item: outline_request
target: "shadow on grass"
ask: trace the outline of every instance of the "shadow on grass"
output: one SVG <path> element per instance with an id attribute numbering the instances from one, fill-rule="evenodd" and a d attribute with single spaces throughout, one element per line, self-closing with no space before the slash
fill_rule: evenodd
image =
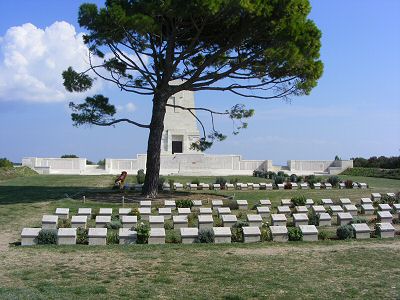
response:
<path id="1" fill-rule="evenodd" d="M 131 190 L 113 190 L 109 188 L 67 187 L 41 186 L 0 186 L 0 205 L 27 203 L 33 203 L 47 201 L 54 201 L 67 198 L 76 199 L 76 200 L 81 199 L 84 195 L 88 200 L 100 202 L 120 203 L 123 195 L 126 203 L 139 201 L 145 199 L 140 192 L 136 192 Z M 165 199 L 170 198 L 185 197 L 192 194 L 189 192 L 181 192 L 175 193 L 163 192 L 159 192 L 159 198 Z"/>

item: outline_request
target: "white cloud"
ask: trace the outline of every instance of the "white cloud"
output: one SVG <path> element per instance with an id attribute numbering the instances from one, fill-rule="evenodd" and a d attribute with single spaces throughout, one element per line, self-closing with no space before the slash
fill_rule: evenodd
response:
<path id="1" fill-rule="evenodd" d="M 88 50 L 82 39 L 83 33 L 76 33 L 74 26 L 66 22 L 56 22 L 43 30 L 29 23 L 14 27 L 9 28 L 4 36 L 0 38 L 0 100 L 17 100 L 39 102 L 59 102 L 76 98 L 81 99 L 87 95 L 84 93 L 70 93 L 65 90 L 61 73 L 70 66 L 79 71 L 84 70 L 88 67 Z M 97 79 L 94 87 L 90 92 L 91 95 L 102 87 Z"/>
<path id="2" fill-rule="evenodd" d="M 117 111 L 121 113 L 124 112 L 134 112 L 136 109 L 136 105 L 134 103 L 130 102 L 126 103 L 128 104 L 122 105 L 117 105 L 116 107 Z"/>

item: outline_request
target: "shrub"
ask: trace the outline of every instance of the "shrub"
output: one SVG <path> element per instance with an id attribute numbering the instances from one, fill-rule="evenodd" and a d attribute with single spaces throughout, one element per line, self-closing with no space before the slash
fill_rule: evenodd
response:
<path id="1" fill-rule="evenodd" d="M 214 241 L 214 234 L 212 229 L 208 228 L 204 229 L 200 229 L 198 233 L 198 237 L 195 240 L 196 243 L 213 243 Z"/>
<path id="2" fill-rule="evenodd" d="M 329 233 L 326 231 L 320 231 L 318 234 L 318 239 L 321 240 L 328 240 L 329 238 Z"/>
<path id="3" fill-rule="evenodd" d="M 221 218 L 217 218 L 214 222 L 214 227 L 223 227 L 223 223 Z"/>
<path id="4" fill-rule="evenodd" d="M 77 227 L 77 236 L 76 243 L 79 244 L 87 245 L 88 243 L 88 229 L 79 227 L 78 229 Z"/>
<path id="5" fill-rule="evenodd" d="M 173 221 L 170 219 L 166 220 L 165 219 L 164 225 L 164 229 L 167 230 L 172 230 L 173 228 Z"/>
<path id="6" fill-rule="evenodd" d="M 188 199 L 179 199 L 181 200 L 176 200 L 176 207 L 179 208 L 190 208 L 194 205 L 193 204 L 192 200 Z"/>
<path id="7" fill-rule="evenodd" d="M 200 180 L 198 178 L 194 178 L 196 179 L 191 180 L 191 184 L 195 184 L 199 185 L 200 184 Z"/>
<path id="8" fill-rule="evenodd" d="M 57 229 L 42 229 L 39 233 L 37 238 L 37 242 L 39 245 L 52 244 L 57 244 Z"/>
<path id="9" fill-rule="evenodd" d="M 277 175 L 279 176 L 274 177 L 274 181 L 275 185 L 280 184 L 282 184 L 284 182 L 284 178 L 285 177 L 281 176 Z"/>
<path id="10" fill-rule="evenodd" d="M 354 234 L 353 229 L 351 225 L 342 225 L 338 227 L 336 232 L 337 236 L 340 240 L 350 239 L 354 237 Z"/>
<path id="11" fill-rule="evenodd" d="M 327 180 L 327 182 L 331 184 L 333 188 L 334 187 L 337 187 L 340 181 L 340 178 L 337 176 L 330 176 Z"/>
<path id="12" fill-rule="evenodd" d="M 297 182 L 297 175 L 295 174 L 291 174 L 290 177 L 290 182 Z"/>
<path id="13" fill-rule="evenodd" d="M 188 217 L 188 227 L 196 227 L 196 222 L 197 216 L 198 214 L 194 212 L 193 212 L 189 214 Z"/>
<path id="14" fill-rule="evenodd" d="M 148 239 L 150 235 L 150 227 L 148 224 L 141 222 L 136 226 L 135 230 L 137 233 L 137 243 L 140 244 L 144 244 L 148 243 Z"/>
<path id="15" fill-rule="evenodd" d="M 319 224 L 319 215 L 312 213 L 314 212 L 309 212 L 308 215 L 309 221 L 309 225 L 314 225 L 318 226 Z"/>
<path id="16" fill-rule="evenodd" d="M 137 216 L 137 219 L 140 220 L 141 218 L 138 208 L 132 208 L 132 209 L 128 214 L 128 215 L 133 216 Z"/>
<path id="17" fill-rule="evenodd" d="M 303 181 L 304 180 L 303 176 L 298 176 L 297 179 L 297 183 L 299 183 Z"/>
<path id="18" fill-rule="evenodd" d="M 107 239 L 106 237 L 107 243 L 108 244 L 119 244 L 119 237 L 117 233 L 118 232 L 113 231 L 108 231 L 107 234 Z"/>
<path id="19" fill-rule="evenodd" d="M 288 237 L 290 241 L 299 241 L 301 240 L 303 235 L 302 234 L 301 230 L 297 227 L 292 227 L 288 228 Z"/>
<path id="20" fill-rule="evenodd" d="M 284 186 L 284 189 L 292 189 L 292 183 L 291 182 L 287 182 Z"/>
<path id="21" fill-rule="evenodd" d="M 384 204 L 388 204 L 392 206 L 393 204 L 397 202 L 396 198 L 394 197 L 392 197 L 387 195 L 383 195 L 381 198 L 380 203 Z"/>
<path id="22" fill-rule="evenodd" d="M 166 179 L 164 178 L 166 177 L 160 176 L 159 175 L 158 184 L 158 190 L 162 191 L 161 190 L 163 189 L 163 185 L 164 185 Z"/>
<path id="23" fill-rule="evenodd" d="M 172 230 L 168 232 L 167 231 L 166 238 L 166 243 L 179 243 L 181 242 L 181 238 L 177 231 L 173 230 Z"/>
<path id="24" fill-rule="evenodd" d="M 305 180 L 311 187 L 315 186 L 313 185 L 319 181 L 317 177 L 314 175 L 308 175 L 310 176 L 306 176 Z"/>
<path id="25" fill-rule="evenodd" d="M 223 206 L 225 207 L 229 207 L 232 210 L 237 210 L 239 209 L 238 205 L 236 201 L 229 201 L 225 202 Z"/>
<path id="26" fill-rule="evenodd" d="M 232 226 L 231 230 L 232 234 L 232 242 L 243 242 L 244 240 L 243 235 L 243 231 L 242 227 L 244 226 L 248 226 L 248 223 L 243 221 L 238 221 Z"/>
<path id="27" fill-rule="evenodd" d="M 112 229 L 116 230 L 122 227 L 122 224 L 120 220 L 119 219 L 117 220 L 113 220 L 109 223 L 107 223 L 105 227 L 108 229 Z"/>
<path id="28" fill-rule="evenodd" d="M 381 224 L 377 223 L 379 224 L 375 224 L 374 228 L 375 234 L 376 236 L 380 236 L 381 230 Z"/>
<path id="29" fill-rule="evenodd" d="M 266 173 L 267 177 L 265 178 L 270 179 L 274 179 L 277 175 L 275 172 L 269 171 Z"/>
<path id="30" fill-rule="evenodd" d="M 143 169 L 139 169 L 137 172 L 137 177 L 136 175 L 137 181 L 138 184 L 143 184 L 145 180 L 145 174 Z"/>
<path id="31" fill-rule="evenodd" d="M 353 187 L 353 181 L 351 180 L 347 180 L 343 183 L 345 183 L 345 187 L 348 189 L 352 189 Z"/>
<path id="32" fill-rule="evenodd" d="M 269 228 L 262 228 L 261 233 L 261 241 L 272 241 L 272 237 L 271 232 Z"/>
<path id="33" fill-rule="evenodd" d="M 234 184 L 238 183 L 239 179 L 236 177 L 234 178 L 232 178 L 229 180 L 230 184 Z"/>
<path id="34" fill-rule="evenodd" d="M 285 173 L 282 171 L 278 171 L 277 174 L 277 176 L 285 177 L 284 176 Z"/>
<path id="35" fill-rule="evenodd" d="M 306 196 L 302 195 L 298 196 L 295 196 L 291 198 L 291 202 L 292 202 L 294 206 L 302 206 L 306 205 Z"/>
<path id="36" fill-rule="evenodd" d="M 350 224 L 354 224 L 367 223 L 367 220 L 365 218 L 357 217 L 353 217 L 353 219 L 350 223 Z"/>
<path id="37" fill-rule="evenodd" d="M 58 228 L 71 228 L 71 221 L 68 219 L 59 219 L 58 222 Z"/>
<path id="38" fill-rule="evenodd" d="M 0 158 L 0 167 L 3 168 L 13 168 L 13 163 L 6 158 Z"/>
<path id="39" fill-rule="evenodd" d="M 221 188 L 224 188 L 227 182 L 227 179 L 223 177 L 217 177 L 215 181 L 216 184 L 220 184 Z"/>
<path id="40" fill-rule="evenodd" d="M 170 187 L 170 191 L 173 191 L 174 189 L 174 180 L 173 179 L 169 179 L 168 182 L 168 183 Z"/>

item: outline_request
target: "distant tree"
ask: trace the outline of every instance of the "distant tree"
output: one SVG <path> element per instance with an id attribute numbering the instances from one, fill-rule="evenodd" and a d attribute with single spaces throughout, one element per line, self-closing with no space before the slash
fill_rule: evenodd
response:
<path id="1" fill-rule="evenodd" d="M 374 156 L 367 159 L 361 157 L 351 158 L 353 161 L 353 166 L 355 167 L 374 168 L 391 169 L 395 169 L 400 168 L 400 156 L 394 156 L 390 157 L 382 156 L 378 157 Z"/>
<path id="2" fill-rule="evenodd" d="M 0 158 L 0 167 L 3 168 L 11 168 L 13 167 L 13 163 L 9 160 L 6 158 Z"/>
<path id="3" fill-rule="evenodd" d="M 334 159 L 336 161 L 341 160 L 341 159 L 337 154 Z"/>
<path id="4" fill-rule="evenodd" d="M 65 154 L 60 157 L 62 158 L 79 158 L 79 157 L 73 154 Z"/>
<path id="5" fill-rule="evenodd" d="M 88 165 L 94 165 L 94 162 L 93 162 L 89 160 L 87 160 L 86 163 Z"/>
<path id="6" fill-rule="evenodd" d="M 105 159 L 101 159 L 103 160 L 99 160 L 97 163 L 97 165 L 101 166 L 105 166 Z"/>
<path id="7" fill-rule="evenodd" d="M 116 111 L 115 106 L 109 103 L 109 99 L 101 95 L 86 98 L 83 104 L 70 103 L 74 126 L 84 125 L 111 126 L 121 122 L 126 122 L 149 130 L 147 150 L 146 176 L 143 191 L 147 197 L 156 197 L 160 166 L 160 150 L 166 107 L 189 111 L 202 127 L 203 137 L 193 144 L 191 148 L 202 151 L 210 147 L 214 141 L 222 141 L 227 137 L 214 127 L 214 115 L 225 115 L 234 122 L 233 133 L 237 134 L 240 129 L 248 127 L 244 120 L 255 112 L 238 103 L 226 111 L 215 111 L 207 107 L 185 107 L 166 102 L 170 97 L 180 91 L 227 91 L 247 99 L 253 98 L 263 100 L 288 99 L 292 96 L 309 94 L 322 74 L 323 65 L 319 58 L 321 33 L 314 23 L 307 18 L 311 8 L 308 0 L 253 1 L 231 0 L 107 0 L 104 8 L 99 9 L 95 4 L 84 4 L 80 6 L 78 18 L 79 25 L 87 30 L 84 39 L 90 50 L 88 70 L 78 72 L 70 68 L 63 72 L 64 85 L 69 92 L 81 92 L 91 88 L 94 80 L 88 72 L 93 71 L 97 77 L 114 84 L 121 90 L 134 94 L 151 96 L 153 106 L 150 124 L 145 124 L 126 118 L 115 118 Z M 207 112 L 211 118 L 212 130 L 207 134 L 202 120 L 195 115 L 195 111 Z"/>

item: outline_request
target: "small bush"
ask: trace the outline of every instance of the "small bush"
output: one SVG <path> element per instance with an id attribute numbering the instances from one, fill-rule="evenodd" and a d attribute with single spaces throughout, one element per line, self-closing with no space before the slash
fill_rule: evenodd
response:
<path id="1" fill-rule="evenodd" d="M 108 231 L 107 233 L 106 242 L 108 245 L 115 244 L 119 244 L 119 237 L 117 232 L 115 231 Z"/>
<path id="2" fill-rule="evenodd" d="M 327 181 L 329 183 L 333 186 L 331 187 L 337 187 L 340 181 L 340 178 L 337 176 L 330 176 Z"/>
<path id="3" fill-rule="evenodd" d="M 277 174 L 277 176 L 285 177 L 284 176 L 285 173 L 282 171 L 278 171 Z"/>
<path id="4" fill-rule="evenodd" d="M 329 233 L 326 231 L 320 231 L 318 234 L 318 239 L 321 240 L 328 240 L 329 238 Z"/>
<path id="5" fill-rule="evenodd" d="M 172 231 L 167 232 L 166 237 L 166 243 L 174 243 L 176 244 L 181 242 L 181 238 L 180 234 L 176 231 L 174 230 L 170 230 Z"/>
<path id="6" fill-rule="evenodd" d="M 182 199 L 180 200 L 176 200 L 176 207 L 179 208 L 190 208 L 194 205 L 193 204 L 192 200 L 188 199 Z"/>
<path id="7" fill-rule="evenodd" d="M 195 212 L 193 212 L 188 215 L 188 227 L 196 227 L 196 221 L 198 214 Z"/>
<path id="8" fill-rule="evenodd" d="M 384 204 L 388 204 L 392 206 L 394 204 L 397 202 L 395 197 L 392 197 L 387 195 L 383 195 L 381 198 L 380 203 Z"/>
<path id="9" fill-rule="evenodd" d="M 272 241 L 272 236 L 271 232 L 269 228 L 262 228 L 261 233 L 261 239 L 262 243 L 264 241 Z"/>
<path id="10" fill-rule="evenodd" d="M 174 189 L 174 185 L 175 181 L 173 179 L 169 179 L 168 182 L 168 183 L 170 187 L 170 191 L 173 191 Z"/>
<path id="11" fill-rule="evenodd" d="M 239 179 L 236 177 L 234 178 L 232 178 L 229 180 L 230 184 L 234 184 L 238 183 Z"/>
<path id="12" fill-rule="evenodd" d="M 77 227 L 77 236 L 76 243 L 78 244 L 87 245 L 88 243 L 88 229 L 79 227 L 78 229 Z"/>
<path id="13" fill-rule="evenodd" d="M 141 220 L 141 216 L 139 211 L 138 208 L 132 208 L 132 209 L 128 214 L 128 215 L 133 216 L 137 216 L 137 219 L 140 220 Z"/>
<path id="14" fill-rule="evenodd" d="M 231 230 L 232 234 L 232 242 L 243 242 L 244 240 L 242 227 L 244 226 L 248 226 L 248 223 L 243 221 L 238 221 L 232 226 Z"/>
<path id="15" fill-rule="evenodd" d="M 319 224 L 319 215 L 316 214 L 312 212 L 309 212 L 308 215 L 309 221 L 309 225 L 314 225 L 318 226 Z"/>
<path id="16" fill-rule="evenodd" d="M 287 182 L 284 186 L 284 189 L 292 189 L 292 183 L 291 182 Z"/>
<path id="17" fill-rule="evenodd" d="M 191 180 L 191 184 L 195 184 L 199 185 L 200 184 L 200 180 L 198 178 L 194 178 L 196 179 Z"/>
<path id="18" fill-rule="evenodd" d="M 140 244 L 144 244 L 148 243 L 148 239 L 150 235 L 150 227 L 148 224 L 141 222 L 136 226 L 135 230 L 137 233 L 137 243 Z"/>
<path id="19" fill-rule="evenodd" d="M 160 176 L 159 175 L 158 184 L 158 190 L 162 191 L 163 187 L 164 184 L 166 179 L 164 178 L 166 177 Z"/>
<path id="20" fill-rule="evenodd" d="M 277 175 L 275 172 L 269 171 L 266 173 L 266 178 L 269 179 L 274 179 Z"/>
<path id="21" fill-rule="evenodd" d="M 223 206 L 225 207 L 229 207 L 232 210 L 237 210 L 239 209 L 238 205 L 236 201 L 232 201 L 228 200 L 230 201 L 225 202 Z"/>
<path id="22" fill-rule="evenodd" d="M 199 230 L 198 236 L 195 241 L 197 243 L 213 243 L 214 241 L 214 234 L 212 229 L 208 228 L 204 229 Z"/>
<path id="23" fill-rule="evenodd" d="M 224 188 L 227 182 L 227 179 L 223 177 L 217 177 L 215 181 L 216 184 L 220 184 L 221 188 Z"/>
<path id="24" fill-rule="evenodd" d="M 136 175 L 137 181 L 138 184 L 143 184 L 145 181 L 145 174 L 143 169 L 139 169 L 137 172 L 137 177 Z"/>
<path id="25" fill-rule="evenodd" d="M 314 187 L 314 184 L 320 181 L 319 180 L 315 175 L 308 175 L 310 176 L 306 176 L 305 181 L 311 186 L 309 187 Z"/>
<path id="26" fill-rule="evenodd" d="M 214 222 L 214 227 L 223 227 L 223 223 L 221 218 L 216 218 Z"/>
<path id="27" fill-rule="evenodd" d="M 354 234 L 353 229 L 351 225 L 342 225 L 338 227 L 336 232 L 337 236 L 340 240 L 344 240 L 353 238 L 354 236 Z"/>
<path id="28" fill-rule="evenodd" d="M 353 217 L 353 219 L 350 223 L 350 224 L 354 224 L 367 223 L 367 220 L 365 218 L 357 217 Z"/>
<path id="29" fill-rule="evenodd" d="M 282 184 L 284 181 L 284 177 L 282 176 L 277 175 L 279 176 L 274 177 L 274 181 L 275 185 Z"/>
<path id="30" fill-rule="evenodd" d="M 71 228 L 71 221 L 68 219 L 59 219 L 58 222 L 58 228 Z"/>
<path id="31" fill-rule="evenodd" d="M 381 232 L 381 224 L 378 223 L 377 225 L 376 223 L 374 227 L 375 235 L 379 237 Z"/>
<path id="32" fill-rule="evenodd" d="M 290 177 L 290 182 L 297 182 L 297 175 L 295 174 L 291 174 Z"/>
<path id="33" fill-rule="evenodd" d="M 301 183 L 304 179 L 304 177 L 302 176 L 298 176 L 297 179 L 297 183 Z"/>
<path id="34" fill-rule="evenodd" d="M 164 225 L 164 229 L 167 230 L 172 230 L 173 228 L 173 221 L 170 219 L 166 220 L 165 219 Z"/>
<path id="35" fill-rule="evenodd" d="M 113 220 L 109 223 L 107 223 L 105 227 L 108 229 L 112 229 L 116 230 L 122 227 L 122 224 L 120 220 L 119 219 L 117 220 Z"/>
<path id="36" fill-rule="evenodd" d="M 302 235 L 303 237 L 301 230 L 297 227 L 292 227 L 288 228 L 288 235 L 289 241 L 298 241 L 302 240 Z"/>
<path id="37" fill-rule="evenodd" d="M 55 229 L 42 229 L 39 233 L 37 239 L 37 243 L 40 245 L 53 244 L 57 244 L 57 232 L 59 232 Z"/>
<path id="38" fill-rule="evenodd" d="M 353 187 L 353 181 L 351 180 L 347 180 L 343 183 L 345 183 L 345 187 L 348 189 L 352 189 Z"/>
<path id="39" fill-rule="evenodd" d="M 294 206 L 302 206 L 306 205 L 306 196 L 302 195 L 298 196 L 295 196 L 291 198 L 291 202 L 292 202 Z"/>

